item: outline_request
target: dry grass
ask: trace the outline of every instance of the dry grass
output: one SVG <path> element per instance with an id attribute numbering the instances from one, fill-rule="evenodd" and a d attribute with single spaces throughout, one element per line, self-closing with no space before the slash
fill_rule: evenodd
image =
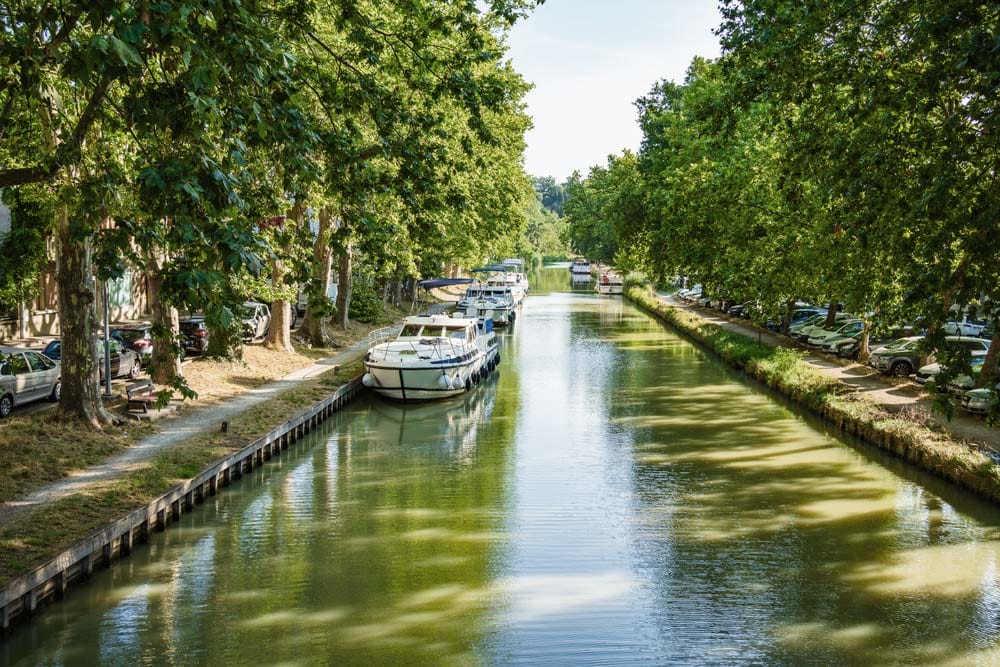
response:
<path id="1" fill-rule="evenodd" d="M 195 476 L 206 467 L 249 444 L 294 414 L 329 396 L 346 381 L 360 372 L 362 364 L 357 362 L 335 372 L 331 370 L 282 393 L 273 399 L 231 418 L 228 433 L 214 432 L 204 433 L 189 439 L 163 452 L 126 477 L 95 484 L 86 491 L 65 498 L 18 517 L 0 527 L 0 586 L 42 564 L 89 533 L 143 505 L 180 482 Z"/>
<path id="2" fill-rule="evenodd" d="M 131 421 L 119 428 L 110 428 L 102 433 L 77 423 L 58 420 L 53 410 L 26 416 L 10 416 L 0 428 L 0 502 L 6 502 L 21 496 L 43 483 L 64 477 L 71 471 L 93 465 L 118 453 L 154 430 L 150 425 Z"/>
<path id="3" fill-rule="evenodd" d="M 52 410 L 12 417 L 0 422 L 0 502 L 7 502 L 22 496 L 47 483 L 63 478 L 73 471 L 97 464 L 119 453 L 157 430 L 170 427 L 169 420 L 144 425 L 129 420 L 123 427 L 97 432 L 82 424 L 57 421 Z M 335 353 L 338 349 L 359 340 L 376 326 L 352 322 L 347 330 L 330 328 L 334 348 L 313 348 L 298 344 L 292 354 L 268 349 L 261 345 L 244 346 L 244 361 L 226 362 L 195 358 L 183 367 L 188 382 L 198 393 L 198 399 L 185 402 L 184 410 L 210 408 L 226 400 L 268 383 Z M 408 312 L 389 308 L 385 317 L 391 321 L 399 318 Z M 110 408 L 124 410 L 123 400 Z"/>
<path id="4" fill-rule="evenodd" d="M 272 350 L 259 345 L 244 347 L 244 357 L 242 361 L 222 361 L 210 359 L 195 359 L 182 368 L 189 385 L 198 393 L 198 398 L 191 404 L 196 407 L 210 406 L 268 383 L 335 353 L 333 349 L 298 347 L 291 353 Z"/>

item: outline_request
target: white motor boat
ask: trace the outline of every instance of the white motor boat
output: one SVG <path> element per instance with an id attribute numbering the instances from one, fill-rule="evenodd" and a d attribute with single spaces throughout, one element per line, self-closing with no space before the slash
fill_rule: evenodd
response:
<path id="1" fill-rule="evenodd" d="M 513 297 L 514 305 L 519 305 L 527 294 L 528 290 L 528 282 L 524 274 L 513 272 L 505 272 L 492 275 L 486 282 L 486 287 L 509 289 Z"/>
<path id="2" fill-rule="evenodd" d="M 507 287 L 490 286 L 483 287 L 478 298 L 470 300 L 462 311 L 464 317 L 481 317 L 485 316 L 493 321 L 495 327 L 505 326 L 513 323 L 516 318 L 516 307 L 511 289 Z"/>
<path id="3" fill-rule="evenodd" d="M 404 401 L 430 400 L 456 395 L 470 389 L 494 370 L 500 359 L 497 339 L 492 320 L 487 318 L 454 318 L 447 315 L 407 317 L 397 335 L 396 328 L 379 330 L 370 335 L 368 352 L 364 360 L 366 371 L 362 379 L 364 385 L 387 397 Z"/>
<path id="4" fill-rule="evenodd" d="M 620 275 L 610 271 L 602 274 L 597 282 L 596 289 L 599 294 L 604 294 L 617 295 L 623 294 L 624 280 Z"/>
<path id="5" fill-rule="evenodd" d="M 589 275 L 591 272 L 591 265 L 589 261 L 585 259 L 574 259 L 569 267 L 572 274 L 584 274 Z"/>

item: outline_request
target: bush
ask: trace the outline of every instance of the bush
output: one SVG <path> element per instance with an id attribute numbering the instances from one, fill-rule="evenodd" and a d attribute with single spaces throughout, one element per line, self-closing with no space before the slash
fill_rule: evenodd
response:
<path id="1" fill-rule="evenodd" d="M 349 309 L 349 318 L 356 321 L 369 324 L 378 324 L 382 322 L 385 314 L 383 302 L 378 293 L 374 279 L 366 276 L 355 276 Z"/>

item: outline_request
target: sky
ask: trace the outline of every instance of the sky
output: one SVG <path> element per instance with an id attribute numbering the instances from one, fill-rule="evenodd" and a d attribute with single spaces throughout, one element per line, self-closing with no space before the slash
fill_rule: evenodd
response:
<path id="1" fill-rule="evenodd" d="M 526 170 L 534 176 L 553 176 L 561 183 L 576 169 L 585 175 L 591 166 L 605 164 L 608 156 L 627 148 L 636 150 L 641 140 L 633 102 L 649 91 L 653 83 L 664 78 L 680 82 L 694 56 L 716 58 L 719 54 L 718 38 L 712 33 L 721 21 L 715 0 L 547 0 L 531 16 L 514 27 L 509 38 L 509 56 L 516 70 L 536 87 L 525 98 L 535 127 L 527 135 Z"/>

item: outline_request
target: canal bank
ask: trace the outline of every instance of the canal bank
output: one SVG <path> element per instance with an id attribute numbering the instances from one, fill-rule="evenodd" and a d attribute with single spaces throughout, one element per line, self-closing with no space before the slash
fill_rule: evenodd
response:
<path id="1" fill-rule="evenodd" d="M 842 432 L 859 438 L 906 461 L 923 470 L 993 502 L 1000 503 L 1000 469 L 988 455 L 922 423 L 889 413 L 842 382 L 829 377 L 807 364 L 795 350 L 767 346 L 746 335 L 725 329 L 704 319 L 696 313 L 670 305 L 645 286 L 631 285 L 626 289 L 626 296 L 639 306 L 716 354 L 727 364 L 740 370 L 821 417 Z"/>
<path id="2" fill-rule="evenodd" d="M 172 528 L 135 547 L 130 557 L 94 571 L 90 583 L 0 645 L 0 666 L 180 664 L 494 665 L 743 664 L 993 664 L 1000 655 L 1000 594 L 995 575 L 1000 559 L 1000 510 L 875 449 L 844 440 L 645 312 L 622 300 L 576 290 L 566 271 L 553 269 L 535 278 L 514 333 L 505 335 L 501 373 L 462 398 L 411 406 L 361 396 L 278 457 L 187 514 Z"/>
<path id="3" fill-rule="evenodd" d="M 88 581 L 96 567 L 108 567 L 114 559 L 130 555 L 135 545 L 149 540 L 151 532 L 164 530 L 193 508 L 257 466 L 269 461 L 360 393 L 360 361 L 301 380 L 298 385 L 275 394 L 264 404 L 227 417 L 224 424 L 217 419 L 201 433 L 120 472 L 117 477 L 88 483 L 87 487 L 40 505 L 0 525 L 0 539 L 5 547 L 0 555 L 0 634 L 6 633 L 13 624 L 30 619 L 39 607 L 64 598 L 69 587 Z"/>

